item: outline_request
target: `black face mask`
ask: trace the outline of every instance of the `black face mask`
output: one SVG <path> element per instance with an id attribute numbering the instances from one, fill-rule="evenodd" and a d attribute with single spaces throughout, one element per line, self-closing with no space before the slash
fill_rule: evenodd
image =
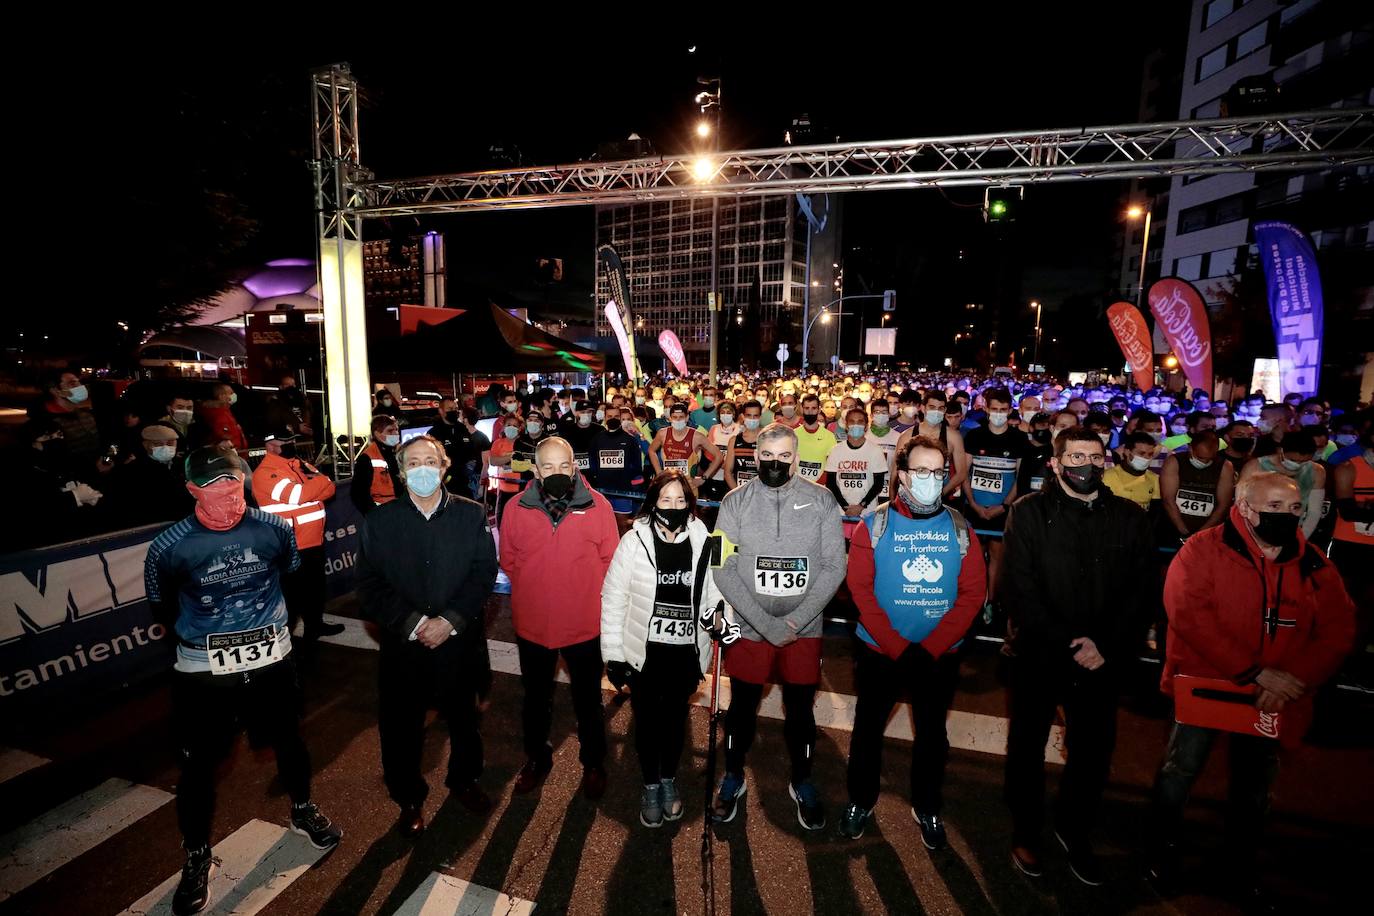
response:
<path id="1" fill-rule="evenodd" d="M 768 460 L 759 460 L 757 464 L 759 477 L 767 486 L 775 488 L 784 485 L 791 477 L 791 463 L 773 459 Z"/>
<path id="2" fill-rule="evenodd" d="M 1295 544 L 1301 516 L 1286 512 L 1258 512 L 1259 522 L 1253 526 L 1257 536 L 1266 543 L 1275 547 L 1286 548 Z"/>
<path id="3" fill-rule="evenodd" d="M 293 442 L 289 444 L 282 444 L 280 453 L 282 458 L 290 460 L 298 457 L 298 451 L 296 446 Z"/>
<path id="4" fill-rule="evenodd" d="M 620 431 L 621 427 L 621 420 L 617 418 L 606 421 L 606 427 L 608 431 L 613 432 Z"/>
<path id="5" fill-rule="evenodd" d="M 803 414 L 804 422 L 808 425 L 816 425 L 818 421 L 819 413 L 807 412 Z"/>
<path id="6" fill-rule="evenodd" d="M 573 489 L 573 480 L 571 476 L 564 474 L 553 474 L 541 479 L 541 486 L 544 492 L 554 499 L 561 499 L 568 495 Z"/>
<path id="7" fill-rule="evenodd" d="M 1051 431 L 1048 429 L 1041 429 L 1032 431 L 1032 436 L 1033 440 L 1041 444 L 1048 445 L 1051 441 Z"/>
<path id="8" fill-rule="evenodd" d="M 1256 440 L 1252 438 L 1241 437 L 1232 439 L 1229 443 L 1230 450 L 1239 455 L 1247 455 L 1253 450 Z"/>
<path id="9" fill-rule="evenodd" d="M 459 422 L 459 415 L 457 411 L 450 411 L 445 414 L 445 418 L 448 423 L 456 426 Z"/>
<path id="10" fill-rule="evenodd" d="M 668 509 L 656 507 L 653 511 L 656 519 L 667 531 L 674 532 L 681 530 L 685 525 L 690 514 L 690 508 L 678 508 Z"/>
<path id="11" fill-rule="evenodd" d="M 1083 495 L 1088 495 L 1098 490 L 1104 473 L 1104 469 L 1093 464 L 1076 467 L 1067 467 L 1061 466 L 1062 478 L 1067 485 L 1076 492 Z"/>

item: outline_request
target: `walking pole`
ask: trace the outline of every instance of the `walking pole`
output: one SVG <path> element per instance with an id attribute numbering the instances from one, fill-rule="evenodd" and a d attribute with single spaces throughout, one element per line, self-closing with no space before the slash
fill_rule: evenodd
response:
<path id="1" fill-rule="evenodd" d="M 719 709 L 719 690 L 721 659 L 721 640 L 724 633 L 724 600 L 717 604 L 710 631 L 713 644 L 711 699 L 711 709 L 708 726 L 708 751 L 706 763 L 706 781 L 701 848 L 702 866 L 702 889 L 710 894 L 708 909 L 714 912 L 713 869 L 713 854 L 711 828 L 713 817 L 712 800 L 715 782 L 717 737 L 719 724 L 722 715 Z M 720 630 L 716 625 L 717 620 L 720 624 Z"/>

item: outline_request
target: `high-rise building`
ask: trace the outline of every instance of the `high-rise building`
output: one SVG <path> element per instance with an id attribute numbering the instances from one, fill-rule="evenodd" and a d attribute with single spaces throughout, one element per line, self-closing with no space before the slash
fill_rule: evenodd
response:
<path id="1" fill-rule="evenodd" d="M 780 341 L 799 354 L 802 332 L 802 310 L 807 297 L 807 221 L 793 195 L 721 199 L 719 221 L 718 288 L 721 295 L 720 328 L 720 364 L 767 362 Z M 613 245 L 625 266 L 636 334 L 656 337 L 663 329 L 673 330 L 681 341 L 690 366 L 703 368 L 709 363 L 709 301 L 712 248 L 712 202 L 708 199 L 686 199 L 598 207 L 596 213 L 596 246 Z M 812 238 L 813 310 L 828 303 L 833 263 L 839 263 L 839 199 L 833 196 L 834 212 L 823 231 Z M 606 274 L 599 270 L 595 288 L 597 337 L 610 336 L 603 308 L 612 295 Z M 812 360 L 829 359 L 829 352 L 818 353 L 817 341 L 812 341 Z"/>
<path id="2" fill-rule="evenodd" d="M 1267 89 L 1266 109 L 1277 113 L 1374 104 L 1374 16 L 1369 5 L 1339 0 L 1193 0 L 1178 113 L 1181 120 L 1247 115 L 1236 87 Z M 1215 305 L 1240 271 L 1257 260 L 1251 224 L 1256 219 L 1289 219 L 1310 235 L 1318 249 L 1368 249 L 1371 242 L 1368 197 L 1372 170 L 1367 167 L 1336 172 L 1269 172 L 1173 177 L 1169 193 L 1169 212 L 1162 256 L 1162 272 L 1194 282 L 1210 305 Z M 1256 144 L 1281 144 L 1282 137 L 1256 139 Z"/>

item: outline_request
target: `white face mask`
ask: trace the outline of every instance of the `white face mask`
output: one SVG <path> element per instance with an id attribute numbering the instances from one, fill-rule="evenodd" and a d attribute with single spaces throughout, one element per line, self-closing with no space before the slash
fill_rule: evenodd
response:
<path id="1" fill-rule="evenodd" d="M 757 430 L 760 424 L 760 418 L 745 418 L 745 427 L 749 430 Z"/>
<path id="2" fill-rule="evenodd" d="M 781 412 L 784 417 L 791 418 L 795 415 L 796 411 L 795 405 L 788 404 L 786 405 L 782 405 Z"/>
<path id="3" fill-rule="evenodd" d="M 577 414 L 577 423 L 579 427 L 586 428 L 590 426 L 592 422 L 592 416 L 588 414 Z"/>
<path id="4" fill-rule="evenodd" d="M 719 415 L 720 424 L 727 427 L 733 425 L 734 419 L 734 415 L 732 414 L 724 413 Z"/>
<path id="5" fill-rule="evenodd" d="M 917 416 L 918 411 L 917 407 L 908 405 L 901 408 L 902 413 L 905 418 L 909 420 Z"/>
<path id="6" fill-rule="evenodd" d="M 1036 414 L 1036 411 L 1022 411 L 1020 415 L 1023 421 L 1028 424 L 1032 423 L 1033 419 Z"/>
<path id="7" fill-rule="evenodd" d="M 930 425 L 937 426 L 945 420 L 945 411 L 936 409 L 927 409 L 926 414 L 926 422 Z"/>
<path id="8" fill-rule="evenodd" d="M 872 424 L 875 429 L 884 429 L 888 428 L 889 420 L 889 414 L 882 412 L 874 412 Z"/>
<path id="9" fill-rule="evenodd" d="M 605 410 L 598 410 L 595 414 L 595 418 L 597 422 L 603 422 L 605 419 Z"/>
<path id="10" fill-rule="evenodd" d="M 1194 468 L 1201 470 L 1210 467 L 1213 462 L 1209 460 L 1204 461 L 1190 455 L 1190 462 Z"/>
<path id="11" fill-rule="evenodd" d="M 1142 472 L 1148 469 L 1152 459 L 1134 455 L 1130 457 L 1130 464 L 1133 469 L 1138 472 Z"/>
<path id="12" fill-rule="evenodd" d="M 192 410 L 177 410 L 172 412 L 172 416 L 175 422 L 185 425 L 190 423 L 193 420 L 194 414 Z"/>
<path id="13" fill-rule="evenodd" d="M 683 420 L 675 420 L 670 422 L 674 431 L 680 432 L 686 429 L 687 421 Z"/>
<path id="14" fill-rule="evenodd" d="M 715 398 L 709 395 L 703 397 L 702 403 L 703 407 L 708 408 L 712 408 L 715 404 Z"/>
<path id="15" fill-rule="evenodd" d="M 908 484 L 906 488 L 917 505 L 924 506 L 934 505 L 939 499 L 943 488 L 944 480 L 933 474 L 923 479 L 908 474 Z"/>
<path id="16" fill-rule="evenodd" d="M 1101 441 L 1103 445 L 1104 449 L 1108 449 L 1111 437 L 1109 433 L 1099 433 L 1098 436 Z"/>
<path id="17" fill-rule="evenodd" d="M 1006 411 L 998 411 L 994 412 L 989 412 L 988 416 L 990 427 L 999 428 L 1006 426 L 1009 418 L 1009 413 Z"/>

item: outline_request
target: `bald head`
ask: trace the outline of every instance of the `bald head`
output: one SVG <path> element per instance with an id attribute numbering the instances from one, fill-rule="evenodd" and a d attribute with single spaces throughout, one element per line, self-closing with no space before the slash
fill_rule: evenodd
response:
<path id="1" fill-rule="evenodd" d="M 1291 512 L 1299 515 L 1303 508 L 1301 493 L 1295 480 L 1279 473 L 1263 472 L 1242 479 L 1237 486 L 1237 499 L 1248 518 L 1251 512 Z"/>
<path id="2" fill-rule="evenodd" d="M 542 480 L 557 474 L 575 476 L 577 471 L 572 447 L 565 439 L 555 436 L 542 440 L 535 448 L 535 475 Z"/>

